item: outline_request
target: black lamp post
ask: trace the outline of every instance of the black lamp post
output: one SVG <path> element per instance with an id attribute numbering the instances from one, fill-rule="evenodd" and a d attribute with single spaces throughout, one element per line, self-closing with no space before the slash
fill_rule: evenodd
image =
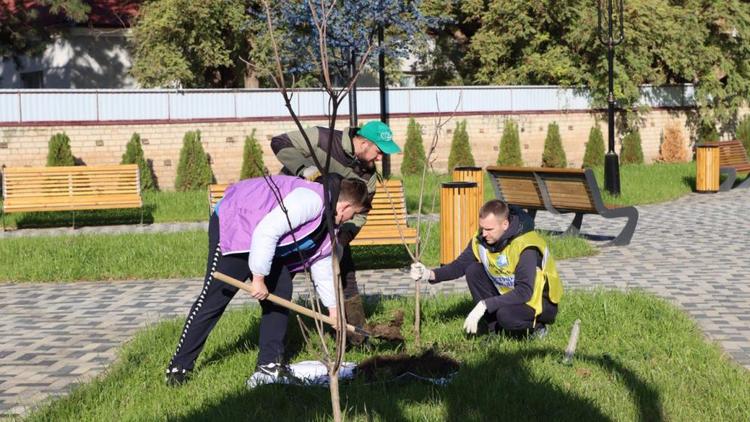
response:
<path id="1" fill-rule="evenodd" d="M 357 85 L 355 80 L 353 85 L 349 94 L 349 123 L 350 127 L 354 127 L 358 126 L 357 105 Z M 352 50 L 350 58 L 349 69 L 350 73 L 350 77 L 353 78 L 355 74 L 356 68 L 356 52 Z"/>
<path id="2" fill-rule="evenodd" d="M 608 47 L 608 151 L 605 156 L 605 187 L 612 195 L 620 195 L 620 178 L 618 157 L 615 151 L 614 130 L 615 132 L 615 102 L 613 89 L 614 81 L 613 69 L 614 61 L 614 46 L 620 44 L 624 39 L 623 20 L 624 11 L 623 4 L 623 0 L 617 0 L 616 9 L 613 10 L 613 0 L 601 0 L 597 0 L 598 16 L 598 32 L 599 40 Z M 615 33 L 613 14 L 616 13 L 619 15 L 619 30 Z M 607 1 L 607 12 L 606 22 L 602 22 L 603 9 L 602 4 L 603 1 Z"/>
<path id="3" fill-rule="evenodd" d="M 380 49 L 378 54 L 379 72 L 379 86 L 380 108 L 380 119 L 382 122 L 387 124 L 387 113 L 386 90 L 385 59 L 383 48 L 384 36 L 383 26 L 381 25 L 378 29 L 378 41 Z M 382 172 L 384 178 L 389 178 L 391 171 L 390 155 L 385 154 L 382 158 Z"/>

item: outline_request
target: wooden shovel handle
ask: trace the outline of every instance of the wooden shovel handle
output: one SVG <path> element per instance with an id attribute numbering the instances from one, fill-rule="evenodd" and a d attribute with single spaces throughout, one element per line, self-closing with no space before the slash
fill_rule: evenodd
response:
<path id="1" fill-rule="evenodd" d="M 336 321 L 329 316 L 314 311 L 282 298 L 273 294 L 269 293 L 266 299 L 280 306 L 312 318 L 320 320 L 332 326 L 336 327 Z M 239 289 L 247 291 L 249 293 L 251 291 L 249 285 L 241 281 L 220 272 L 213 272 L 213 278 L 231 285 Z M 358 327 L 346 323 L 346 327 L 348 331 L 359 334 L 369 336 L 367 332 Z"/>

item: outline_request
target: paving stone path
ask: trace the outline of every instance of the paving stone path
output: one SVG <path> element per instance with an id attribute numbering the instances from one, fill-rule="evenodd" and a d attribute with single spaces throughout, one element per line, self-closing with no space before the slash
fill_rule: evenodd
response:
<path id="1" fill-rule="evenodd" d="M 708 338 L 718 342 L 733 359 L 750 370 L 750 263 L 747 252 L 750 235 L 747 207 L 750 202 L 750 189 L 711 195 L 692 194 L 669 203 L 639 207 L 640 220 L 633 242 L 627 247 L 602 246 L 598 256 L 558 262 L 561 274 L 568 288 L 643 289 L 665 298 L 681 307 L 699 323 Z M 22 414 L 31 406 L 50 396 L 65 394 L 75 383 L 84 382 L 99 373 L 114 360 L 119 346 L 139 329 L 168 317 L 184 316 L 200 289 L 200 279 L 53 284 L 0 284 L 0 340 L 0 415 Z M 361 288 L 365 294 L 408 294 L 413 286 L 404 269 L 362 271 L 359 276 Z M 583 233 L 613 236 L 625 223 L 593 216 L 585 216 Z M 205 222 L 130 228 L 89 228 L 89 232 L 194 230 L 204 228 Z M 571 218 L 540 213 L 536 221 L 539 228 L 563 231 Z M 429 293 L 465 291 L 464 281 L 456 280 L 427 288 Z M 241 306 L 252 302 L 239 294 L 231 306 Z M 72 234 L 68 228 L 61 234 Z"/>

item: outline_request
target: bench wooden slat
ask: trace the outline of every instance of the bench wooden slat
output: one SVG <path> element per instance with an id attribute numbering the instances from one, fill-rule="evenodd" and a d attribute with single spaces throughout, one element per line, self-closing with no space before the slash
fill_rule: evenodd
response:
<path id="1" fill-rule="evenodd" d="M 143 207 L 139 181 L 138 166 L 134 164 L 122 165 L 42 167 L 30 168 L 14 167 L 3 169 L 3 213 L 28 212 L 69 211 L 108 209 L 139 208 Z"/>
<path id="2" fill-rule="evenodd" d="M 736 179 L 738 173 L 750 173 L 750 160 L 744 146 L 741 141 L 737 140 L 731 141 L 705 142 L 695 146 L 700 146 L 719 147 L 719 161 L 720 173 L 727 176 L 725 180 L 719 187 L 719 191 L 727 191 L 732 188 Z M 750 187 L 750 175 L 746 180 L 740 183 L 738 187 L 743 188 Z"/>
<path id="3" fill-rule="evenodd" d="M 589 169 L 557 169 L 537 167 L 513 167 L 491 166 L 486 169 L 493 181 L 496 195 L 509 204 L 528 209 L 533 218 L 538 210 L 546 210 L 556 213 L 575 213 L 574 219 L 566 233 L 579 233 L 583 214 L 598 214 L 606 218 L 627 217 L 628 221 L 622 231 L 611 243 L 622 245 L 629 244 L 637 223 L 638 213 L 634 207 L 624 207 L 616 209 L 607 208 L 603 203 L 593 172 Z"/>

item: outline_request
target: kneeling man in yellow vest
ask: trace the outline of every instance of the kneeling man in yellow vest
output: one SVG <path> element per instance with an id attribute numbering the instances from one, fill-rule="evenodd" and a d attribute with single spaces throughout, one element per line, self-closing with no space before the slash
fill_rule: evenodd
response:
<path id="1" fill-rule="evenodd" d="M 466 333 L 475 334 L 480 319 L 485 318 L 489 332 L 505 331 L 513 335 L 531 334 L 540 337 L 546 334 L 546 325 L 554 323 L 562 293 L 562 284 L 557 272 L 555 264 L 544 239 L 535 232 L 522 210 L 511 209 L 501 200 L 491 200 L 480 208 L 478 232 L 458 258 L 449 264 L 432 270 L 419 263 L 412 264 L 410 275 L 412 279 L 436 283 L 465 276 L 475 306 L 463 323 Z"/>

